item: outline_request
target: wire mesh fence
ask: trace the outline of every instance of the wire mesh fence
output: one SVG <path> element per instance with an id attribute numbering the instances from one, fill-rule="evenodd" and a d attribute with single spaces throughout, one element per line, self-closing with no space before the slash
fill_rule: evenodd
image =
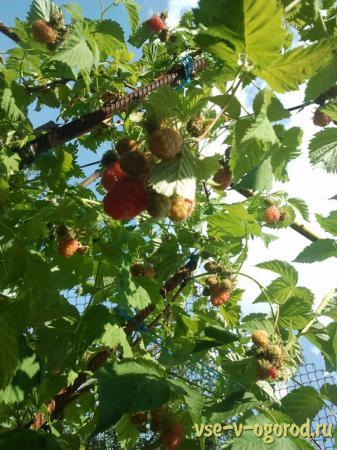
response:
<path id="1" fill-rule="evenodd" d="M 301 387 L 312 387 L 319 391 L 324 384 L 336 385 L 337 381 L 337 376 L 333 373 L 327 373 L 322 369 L 316 367 L 312 362 L 305 362 L 291 379 L 286 382 L 276 383 L 273 386 L 275 398 L 280 399 L 292 391 Z M 204 396 L 217 395 L 221 394 L 218 389 L 223 384 L 219 378 L 224 376 L 219 371 L 207 364 L 197 361 L 183 368 L 182 372 L 177 369 L 176 376 L 182 376 L 192 386 L 199 390 Z M 313 446 L 319 450 L 332 450 L 336 449 L 333 437 L 329 436 L 329 431 L 334 429 L 337 424 L 337 407 L 326 399 L 323 406 L 315 417 L 311 421 L 311 431 L 315 431 L 318 425 L 323 426 L 328 433 L 321 432 L 314 436 L 308 439 Z M 115 431 L 112 429 L 105 433 L 101 433 L 89 442 L 87 448 L 91 450 L 120 450 Z M 77 307 L 80 313 L 84 311 L 90 300 L 90 295 L 81 296 L 80 291 L 73 290 L 66 293 L 66 297 L 71 304 Z M 142 332 L 148 335 L 160 350 L 162 352 L 172 355 L 170 348 L 170 341 L 161 337 L 145 327 L 142 327 Z M 217 442 L 211 442 L 211 450 L 217 450 L 222 448 L 224 440 L 222 439 Z M 149 430 L 141 435 L 144 442 L 148 441 L 151 436 Z M 141 449 L 143 444 L 138 444 L 134 449 Z M 190 311 L 190 304 L 188 308 Z"/>

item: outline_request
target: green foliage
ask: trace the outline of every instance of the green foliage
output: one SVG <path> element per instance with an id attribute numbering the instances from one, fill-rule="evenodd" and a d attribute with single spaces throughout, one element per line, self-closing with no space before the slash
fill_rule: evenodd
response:
<path id="1" fill-rule="evenodd" d="M 337 170 L 337 131 L 333 128 L 328 128 L 317 133 L 310 143 L 309 150 L 310 148 L 309 156 L 312 164 L 322 166 L 327 172 L 331 172 L 335 173 Z"/>
<path id="2" fill-rule="evenodd" d="M 312 241 L 297 257 L 295 262 L 312 264 L 337 256 L 337 211 L 315 216 L 319 225 L 331 237 L 320 239 L 295 221 L 296 212 L 306 220 L 310 217 L 307 203 L 282 191 L 279 184 L 289 181 L 290 163 L 304 153 L 302 124 L 290 125 L 291 113 L 307 105 L 286 109 L 282 94 L 303 88 L 306 104 L 318 99 L 321 110 L 336 121 L 335 9 L 331 0 L 302 2 L 267 0 L 201 0 L 195 9 L 184 14 L 179 25 L 157 33 L 150 31 L 146 16 L 140 24 L 140 7 L 135 0 L 118 0 L 102 8 L 100 18 L 86 17 L 77 2 L 58 7 L 50 0 L 33 0 L 25 20 L 17 18 L 14 30 L 19 39 L 0 60 L 0 449 L 82 449 L 93 435 L 106 430 L 113 435 L 113 445 L 128 449 L 161 447 L 161 434 L 149 431 L 150 412 L 159 407 L 185 428 L 181 449 L 205 450 L 208 439 L 197 439 L 193 423 L 210 424 L 226 421 L 241 424 L 304 422 L 307 417 L 313 418 L 327 400 L 336 405 L 336 388 L 329 383 L 319 390 L 301 386 L 278 401 L 273 380 L 260 373 L 261 353 L 251 342 L 255 330 L 267 330 L 271 341 L 285 353 L 279 362 L 268 361 L 277 367 L 277 381 L 286 384 L 302 364 L 302 335 L 323 354 L 327 372 L 336 370 L 337 307 L 335 294 L 328 295 L 317 310 L 313 292 L 299 284 L 301 268 L 280 260 L 267 260 L 264 253 L 257 255 L 257 268 L 271 272 L 275 279 L 266 286 L 252 276 L 246 261 L 252 250 L 252 242 L 261 239 L 266 247 L 283 234 L 278 230 L 292 228 Z M 80 183 L 88 172 L 80 165 L 99 160 L 106 149 L 120 149 L 120 139 L 131 138 L 145 157 L 147 166 L 137 177 L 145 184 L 148 204 L 133 220 L 118 221 L 105 214 L 102 202 L 105 192 L 99 179 L 91 185 Z M 337 131 L 332 121 L 328 128 L 316 132 L 309 145 L 310 163 L 335 174 Z M 171 160 L 158 160 L 148 149 L 149 134 L 161 127 L 176 129 L 184 139 L 181 153 Z M 300 438 L 283 437 L 268 445 L 247 431 L 227 442 L 230 449 L 309 449 L 311 445 Z M 150 210 L 153 191 L 170 198 L 158 197 L 168 209 L 175 194 L 194 202 L 195 209 L 186 221 L 172 222 L 172 209 L 163 219 Z M 182 57 L 191 53 L 197 59 L 201 54 L 208 66 L 180 84 L 166 85 L 165 73 L 182 73 Z M 58 34 L 54 43 L 37 42 L 31 22 L 43 19 Z M 242 276 L 260 287 L 256 300 L 261 312 L 247 314 L 247 302 L 252 301 L 250 289 L 242 290 Z M 123 198 L 114 198 L 114 206 L 128 209 L 139 193 L 130 192 Z M 282 214 L 273 224 L 264 213 L 270 204 L 279 208 Z M 134 423 L 132 413 L 147 412 L 147 422 L 143 427 Z M 107 113 L 114 100 L 125 108 L 107 119 Z M 52 108 L 56 122 L 34 129 L 35 123 L 42 124 Z M 126 30 L 116 20 L 116 5 L 128 20 Z M 135 100 L 127 104 L 121 98 L 136 88 Z M 321 325 L 320 317 L 333 319 L 328 325 Z M 37 138 L 36 156 L 29 142 Z M 268 420 L 260 411 L 268 411 Z"/>

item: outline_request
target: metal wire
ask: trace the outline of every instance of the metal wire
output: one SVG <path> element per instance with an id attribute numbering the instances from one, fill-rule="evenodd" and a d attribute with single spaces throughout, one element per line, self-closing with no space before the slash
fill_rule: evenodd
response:
<path id="1" fill-rule="evenodd" d="M 219 395 L 219 389 L 225 389 L 225 384 L 224 375 L 215 368 L 208 364 L 198 361 L 193 363 L 189 362 L 187 366 L 179 366 L 171 374 L 184 378 L 187 383 L 193 384 L 204 396 Z M 337 381 L 337 377 L 333 374 L 324 372 L 323 369 L 318 369 L 314 363 L 306 362 L 301 367 L 294 377 L 286 383 L 277 383 L 273 385 L 274 393 L 277 398 L 282 398 L 290 392 L 302 386 L 312 387 L 319 391 L 324 383 L 335 385 Z M 120 450 L 115 431 L 113 429 L 98 435 L 88 443 L 88 449 L 97 450 Z M 318 413 L 311 422 L 313 430 L 318 425 L 332 425 L 333 429 L 337 424 L 337 406 L 326 400 L 324 406 Z M 174 356 L 172 349 L 172 340 L 160 336 L 143 324 L 136 328 L 136 332 L 140 332 L 146 337 L 150 337 L 152 343 L 159 347 L 159 352 Z M 71 304 L 77 307 L 80 313 L 83 313 L 90 300 L 90 295 L 81 296 L 78 290 L 71 290 L 66 293 L 66 297 Z M 316 449 L 335 450 L 333 439 L 321 435 L 312 439 L 311 443 Z M 219 439 L 217 443 L 212 442 L 210 448 L 216 450 L 222 446 L 225 438 Z M 141 441 L 145 442 L 149 440 L 151 435 L 148 429 L 147 432 L 141 434 Z M 188 301 L 185 307 L 190 314 L 193 314 L 193 302 Z M 120 315 L 127 320 L 131 319 L 126 310 L 120 309 Z M 141 443 L 134 448 L 142 448 Z"/>

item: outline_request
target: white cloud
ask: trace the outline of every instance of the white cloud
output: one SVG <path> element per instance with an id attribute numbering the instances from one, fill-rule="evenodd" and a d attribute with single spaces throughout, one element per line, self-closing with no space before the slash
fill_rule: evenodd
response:
<path id="1" fill-rule="evenodd" d="M 169 0 L 168 3 L 168 14 L 169 14 L 167 22 L 169 26 L 176 26 L 178 23 L 182 14 L 187 10 L 197 6 L 198 4 L 198 0 Z"/>

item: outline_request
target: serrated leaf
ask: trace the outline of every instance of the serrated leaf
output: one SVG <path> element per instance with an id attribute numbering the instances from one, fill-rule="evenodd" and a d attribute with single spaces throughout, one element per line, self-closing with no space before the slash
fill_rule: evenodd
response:
<path id="1" fill-rule="evenodd" d="M 267 116 L 269 120 L 273 122 L 289 118 L 291 114 L 284 107 L 279 99 L 274 95 L 272 95 L 269 103 L 266 110 Z M 255 96 L 253 104 L 253 109 L 256 115 L 260 113 L 264 103 L 265 94 L 266 90 L 262 90 Z"/>
<path id="2" fill-rule="evenodd" d="M 316 218 L 321 227 L 326 231 L 331 234 L 335 236 L 337 236 L 337 211 L 334 211 L 330 213 L 328 217 L 322 217 L 324 216 L 318 214 L 317 213 Z"/>
<path id="3" fill-rule="evenodd" d="M 130 26 L 133 35 L 136 31 L 138 27 L 139 23 L 139 10 L 140 6 L 133 0 L 117 0 L 115 3 L 116 5 L 121 4 L 125 7 L 128 13 Z"/>
<path id="4" fill-rule="evenodd" d="M 313 419 L 323 406 L 323 402 L 318 392 L 312 387 L 303 386 L 286 395 L 282 400 L 282 408 L 285 413 L 294 419 L 295 423 L 300 425 L 304 423 L 308 419 Z"/>
<path id="5" fill-rule="evenodd" d="M 155 166 L 150 176 L 149 182 L 156 191 L 161 194 L 169 197 L 175 194 L 179 195 L 187 199 L 194 200 L 196 192 L 196 179 L 194 171 L 194 164 L 192 156 L 189 151 L 184 150 L 182 156 L 172 160 L 163 161 Z"/>
<path id="6" fill-rule="evenodd" d="M 17 340 L 13 331 L 7 324 L 4 319 L 1 319 L 0 324 L 0 389 L 6 386 L 14 372 L 18 363 L 19 359 L 17 344 Z"/>
<path id="7" fill-rule="evenodd" d="M 101 56 L 101 60 L 105 61 L 108 58 L 112 56 L 116 57 L 116 50 L 124 46 L 124 33 L 119 23 L 111 20 L 105 20 L 97 22 L 91 22 L 89 26 L 89 32 L 86 33 L 86 37 L 93 51 L 97 47 L 98 51 Z"/>
<path id="8" fill-rule="evenodd" d="M 199 158 L 195 158 L 194 161 L 194 166 L 195 174 L 198 180 L 208 180 L 211 176 L 215 174 L 218 169 L 220 168 L 219 163 L 219 158 L 215 156 L 209 156 L 211 157 Z"/>
<path id="9" fill-rule="evenodd" d="M 25 448 L 31 450 L 65 450 L 65 446 L 54 437 L 47 433 L 39 432 L 31 430 L 19 429 L 20 430 L 9 431 L 1 433 L 0 438 L 0 449 L 5 450 L 16 450 Z"/>
<path id="10" fill-rule="evenodd" d="M 321 94 L 325 92 L 332 86 L 337 82 L 337 59 L 334 54 L 328 60 L 326 64 L 310 79 L 307 85 L 305 93 L 305 101 L 310 101 L 315 99 Z"/>
<path id="11" fill-rule="evenodd" d="M 272 260 L 257 264 L 256 266 L 262 269 L 269 270 L 282 276 L 290 285 L 295 286 L 298 281 L 298 274 L 295 268 L 288 263 L 283 261 L 277 260 Z"/>
<path id="12" fill-rule="evenodd" d="M 80 5 L 79 5 L 75 3 L 71 3 L 64 5 L 64 7 L 72 16 L 74 21 L 83 21 L 84 18 L 82 9 L 81 9 Z"/>
<path id="13" fill-rule="evenodd" d="M 337 173 L 337 128 L 328 128 L 318 132 L 310 142 L 309 147 L 309 156 L 311 164 L 316 165 L 322 166 L 327 172 Z"/>
<path id="14" fill-rule="evenodd" d="M 178 92 L 170 86 L 163 86 L 158 89 L 150 94 L 147 102 L 151 109 L 156 115 L 162 119 L 176 117 L 181 115 L 182 105 L 180 100 L 180 96 Z"/>
<path id="15" fill-rule="evenodd" d="M 309 220 L 309 210 L 308 206 L 302 199 L 296 198 L 289 198 L 288 201 L 297 211 L 299 211 L 303 218 L 307 221 Z"/>
<path id="16" fill-rule="evenodd" d="M 42 19 L 49 22 L 52 14 L 63 15 L 61 8 L 54 3 L 50 0 L 33 0 L 29 11 L 27 17 L 27 21 L 32 22 L 39 19 Z"/>
<path id="17" fill-rule="evenodd" d="M 90 71 L 95 61 L 94 56 L 87 43 L 86 40 L 79 27 L 74 27 L 58 50 L 54 55 L 51 61 L 57 61 L 61 62 L 65 64 L 73 70 L 77 71 L 81 70 L 85 70 Z"/>
<path id="18" fill-rule="evenodd" d="M 149 29 L 146 22 L 143 22 L 139 28 L 135 31 L 129 39 L 128 42 L 133 46 L 137 48 L 139 48 L 151 37 L 152 33 Z"/>
<path id="19" fill-rule="evenodd" d="M 300 47 L 290 50 L 267 66 L 263 70 L 257 69 L 254 70 L 255 74 L 263 79 L 277 92 L 282 93 L 288 91 L 296 90 L 305 80 L 309 78 L 324 64 L 331 52 L 330 43 L 324 43 L 315 45 L 307 47 Z"/>
<path id="20" fill-rule="evenodd" d="M 154 409 L 159 407 L 168 401 L 170 394 L 170 388 L 168 382 L 165 377 L 165 373 L 151 361 L 138 360 L 136 361 L 126 361 L 120 364 L 116 363 L 107 365 L 98 370 L 99 412 L 99 417 L 96 429 L 96 433 L 102 431 L 114 424 L 126 413 L 133 413 L 141 410 L 145 411 Z"/>
<path id="21" fill-rule="evenodd" d="M 292 297 L 284 303 L 280 305 L 279 316 L 280 314 L 279 322 L 280 326 L 286 329 L 290 328 L 296 330 L 300 330 L 304 328 L 307 324 L 314 316 L 312 309 L 313 295 L 311 300 L 302 298 Z"/>
<path id="22" fill-rule="evenodd" d="M 332 384 L 326 383 L 321 386 L 320 391 L 321 395 L 332 403 L 337 406 L 337 386 Z"/>
<path id="23" fill-rule="evenodd" d="M 257 2 L 253 0 L 240 0 L 233 2 L 227 2 L 223 0 L 218 0 L 210 2 L 206 0 L 200 0 L 199 8 L 194 10 L 197 21 L 202 23 L 209 28 L 195 38 L 202 48 L 215 54 L 222 59 L 235 61 L 239 54 L 245 53 L 253 63 L 260 67 L 266 66 L 273 61 L 278 54 L 285 39 L 285 31 L 282 25 L 282 10 L 275 0 L 261 0 Z"/>
<path id="24" fill-rule="evenodd" d="M 17 105 L 11 89 L 9 88 L 5 88 L 2 93 L 1 104 L 0 102 L 0 107 L 8 117 L 9 119 L 14 121 L 19 120 L 21 120 L 25 119 L 25 116 L 21 110 Z"/>
<path id="25" fill-rule="evenodd" d="M 171 387 L 176 393 L 184 398 L 184 400 L 188 407 L 188 411 L 191 416 L 192 421 L 196 421 L 199 420 L 202 412 L 203 404 L 203 398 L 199 392 L 195 389 L 190 387 L 187 383 L 181 380 L 174 379 L 170 378 L 169 381 Z"/>
<path id="26" fill-rule="evenodd" d="M 302 251 L 296 258 L 293 262 L 306 263 L 311 263 L 315 262 L 322 261 L 331 257 L 337 257 L 337 242 L 331 239 L 321 239 L 311 244 Z"/>
<path id="27" fill-rule="evenodd" d="M 245 175 L 241 181 L 237 186 L 239 188 L 246 189 L 250 189 L 255 192 L 255 191 L 262 192 L 267 192 L 272 189 L 273 181 L 273 172 L 271 164 L 271 160 L 272 159 L 268 158 L 260 164 Z"/>
<path id="28" fill-rule="evenodd" d="M 123 349 L 123 354 L 125 358 L 132 357 L 132 351 L 130 346 L 127 340 L 124 330 L 116 325 L 109 324 L 105 324 L 105 329 L 103 334 L 101 338 L 101 343 L 105 346 L 112 348 L 116 347 L 120 344 Z"/>
<path id="29" fill-rule="evenodd" d="M 230 167 L 235 180 L 238 181 L 241 177 L 259 164 L 264 158 L 270 147 L 279 142 L 272 125 L 268 119 L 265 111 L 261 111 L 259 115 L 255 118 L 254 122 L 244 120 L 236 122 L 235 135 L 232 144 L 232 148 L 230 162 Z"/>
<path id="30" fill-rule="evenodd" d="M 332 119 L 335 121 L 337 121 L 337 104 L 336 100 L 330 101 L 332 102 L 327 103 L 321 107 L 320 106 L 320 110 L 330 117 Z"/>
<path id="31" fill-rule="evenodd" d="M 260 226 L 256 221 L 254 216 L 248 213 L 244 206 L 240 204 L 234 204 L 232 205 L 224 205 L 224 212 L 221 212 L 210 215 L 207 220 L 209 229 L 209 234 L 213 237 L 226 240 L 230 237 L 246 237 L 250 234 L 255 235 L 260 235 Z"/>
<path id="32" fill-rule="evenodd" d="M 280 145 L 274 146 L 271 151 L 271 162 L 275 178 L 283 182 L 288 181 L 287 166 L 290 161 L 298 157 L 301 153 L 299 147 L 302 141 L 303 131 L 297 127 L 293 127 L 287 130 L 284 129 L 283 126 L 275 125 L 274 128 L 277 135 L 280 141 Z"/>

